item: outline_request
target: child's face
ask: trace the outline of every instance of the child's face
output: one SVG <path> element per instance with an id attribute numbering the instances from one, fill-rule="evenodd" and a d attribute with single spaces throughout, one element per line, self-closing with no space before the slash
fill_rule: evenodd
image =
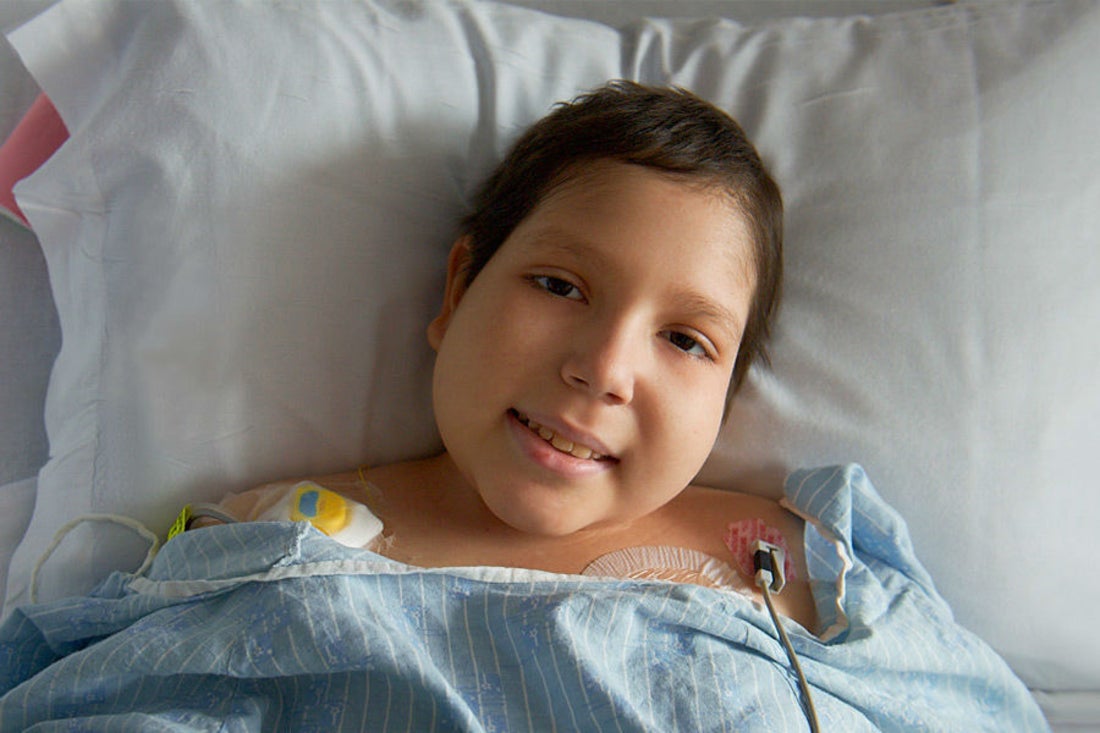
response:
<path id="1" fill-rule="evenodd" d="M 523 532 L 559 536 L 587 528 L 611 527 L 654 511 L 684 489 L 702 466 L 716 438 L 753 288 L 749 229 L 726 196 L 645 168 L 607 161 L 592 164 L 552 192 L 518 226 L 466 290 L 460 270 L 466 251 L 461 240 L 452 253 L 444 309 L 428 330 L 438 354 L 434 375 L 434 403 L 438 425 L 451 458 L 488 508 L 503 522 Z"/>

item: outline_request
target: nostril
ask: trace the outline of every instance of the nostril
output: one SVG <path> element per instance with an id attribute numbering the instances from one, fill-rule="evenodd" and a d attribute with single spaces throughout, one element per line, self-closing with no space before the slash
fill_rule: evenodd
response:
<path id="1" fill-rule="evenodd" d="M 609 346 L 617 342 L 605 341 L 605 348 L 585 350 L 580 348 L 561 364 L 560 377 L 565 383 L 574 389 L 583 391 L 592 397 L 616 405 L 629 403 L 632 399 L 636 368 L 623 350 Z"/>
<path id="2" fill-rule="evenodd" d="M 575 375 L 568 375 L 566 379 L 570 383 L 578 387 L 588 387 L 589 383 L 583 378 L 579 376 Z"/>

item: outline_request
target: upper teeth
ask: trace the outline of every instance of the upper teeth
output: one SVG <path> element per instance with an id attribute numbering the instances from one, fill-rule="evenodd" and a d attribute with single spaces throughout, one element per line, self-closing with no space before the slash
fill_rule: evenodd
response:
<path id="1" fill-rule="evenodd" d="M 520 414 L 519 419 L 533 431 L 558 450 L 569 454 L 580 459 L 600 460 L 606 457 L 585 446 L 574 442 L 558 435 L 552 430 Z"/>

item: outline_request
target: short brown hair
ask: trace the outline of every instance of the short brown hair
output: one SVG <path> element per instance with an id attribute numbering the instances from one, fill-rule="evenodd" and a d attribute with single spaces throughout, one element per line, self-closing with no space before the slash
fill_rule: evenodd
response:
<path id="1" fill-rule="evenodd" d="M 726 403 L 740 387 L 751 364 L 758 359 L 767 362 L 766 344 L 779 303 L 782 274 L 783 205 L 780 190 L 739 124 L 724 111 L 684 89 L 646 86 L 620 79 L 557 106 L 522 135 L 477 192 L 473 210 L 461 221 L 461 233 L 469 238 L 470 256 L 465 277 L 467 286 L 525 217 L 530 214 L 543 197 L 581 164 L 599 160 L 612 160 L 652 168 L 698 181 L 728 194 L 751 228 L 756 284 Z"/>

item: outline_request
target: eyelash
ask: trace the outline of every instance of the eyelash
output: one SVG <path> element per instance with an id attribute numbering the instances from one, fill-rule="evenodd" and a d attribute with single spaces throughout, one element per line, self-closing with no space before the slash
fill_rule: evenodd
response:
<path id="1" fill-rule="evenodd" d="M 677 331 L 667 331 L 667 337 L 669 341 L 675 348 L 679 349 L 689 356 L 713 361 L 714 357 L 702 341 L 688 334 Z M 693 345 L 688 348 L 684 348 L 676 343 L 677 337 L 689 340 Z M 700 350 L 698 354 L 694 352 L 696 348 Z"/>
<path id="2" fill-rule="evenodd" d="M 579 287 L 565 279 L 551 275 L 532 275 L 527 278 L 532 286 L 555 297 L 586 302 L 586 297 Z M 668 330 L 661 332 L 673 347 L 679 350 L 689 357 L 714 361 L 715 357 L 710 350 L 701 339 L 681 331 Z M 686 348 L 676 342 L 686 339 L 692 343 Z M 571 297 L 561 291 L 576 292 L 578 297 Z"/>
<path id="3" fill-rule="evenodd" d="M 533 275 L 528 278 L 532 285 L 537 288 L 542 290 L 551 295 L 571 300 L 587 300 L 580 288 L 567 280 L 562 278 L 550 275 Z M 579 298 L 573 298 L 560 292 L 556 292 L 555 286 L 562 286 L 566 286 L 574 291 L 578 294 Z"/>

